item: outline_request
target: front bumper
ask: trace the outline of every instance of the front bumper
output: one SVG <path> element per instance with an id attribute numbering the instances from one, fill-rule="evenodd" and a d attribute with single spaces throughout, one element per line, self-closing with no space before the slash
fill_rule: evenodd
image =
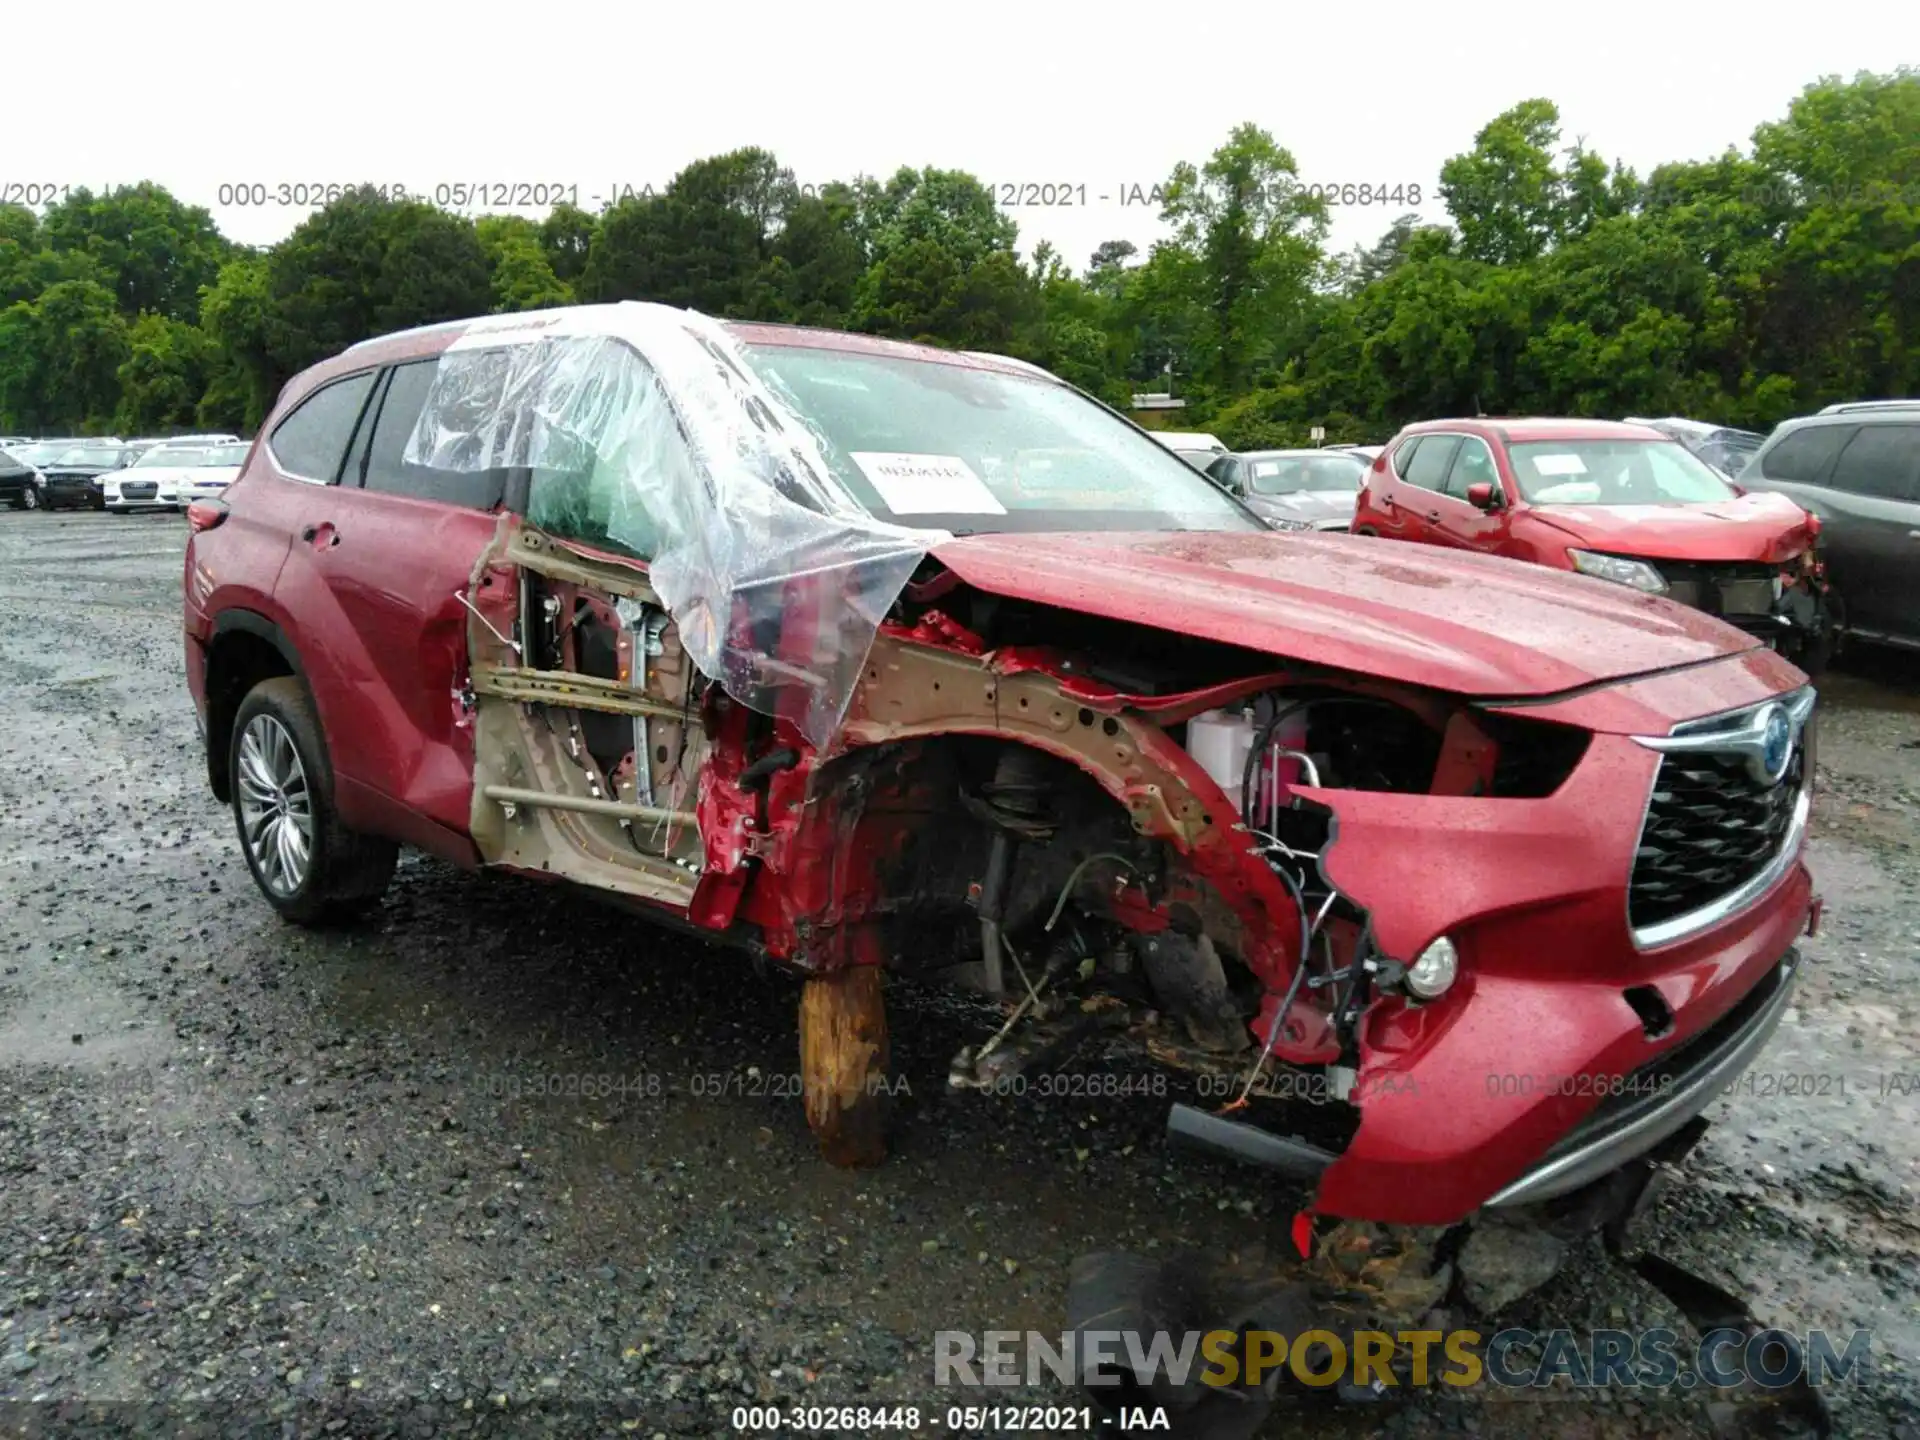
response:
<path id="1" fill-rule="evenodd" d="M 1335 837 L 1320 859 L 1327 880 L 1369 914 L 1380 951 L 1405 963 L 1444 933 L 1462 956 L 1460 978 L 1442 999 L 1421 1006 L 1392 995 L 1377 998 L 1358 1030 L 1357 1129 L 1321 1175 L 1313 1208 L 1330 1216 L 1415 1225 L 1451 1225 L 1486 1205 L 1524 1205 L 1567 1193 L 1649 1151 L 1699 1113 L 1764 1046 L 1787 1002 L 1814 899 L 1803 859 L 1804 806 L 1761 880 L 1709 915 L 1689 914 L 1663 938 L 1635 932 L 1624 902 L 1642 850 L 1641 826 L 1661 757 L 1635 739 L 1633 731 L 1594 734 L 1586 755 L 1557 793 L 1541 799 L 1484 799 L 1328 790 L 1300 791 L 1335 814 Z M 1634 687 L 1645 701 L 1669 687 L 1696 701 L 1722 677 L 1685 677 Z M 1728 663 L 1753 679 L 1766 666 L 1744 659 Z M 1627 697 L 1602 694 L 1589 701 L 1592 714 Z"/>
<path id="2" fill-rule="evenodd" d="M 48 475 L 42 493 L 42 503 L 50 507 L 78 507 L 101 508 L 104 504 L 103 484 L 96 478 Z"/>
<path id="3" fill-rule="evenodd" d="M 1670 575 L 1669 598 L 1713 615 L 1776 648 L 1794 649 L 1820 643 L 1832 630 L 1832 617 L 1823 582 L 1798 572 L 1796 566 L 1784 566 L 1764 578 L 1757 572 L 1724 579 L 1706 565 L 1679 567 L 1669 562 L 1649 561 Z"/>
<path id="4" fill-rule="evenodd" d="M 150 493 L 143 492 L 130 495 L 123 491 L 106 494 L 104 502 L 106 510 L 123 511 L 178 508 L 180 501 L 171 490 L 163 491 L 157 489 Z"/>
<path id="5" fill-rule="evenodd" d="M 1550 1150 L 1541 1162 L 1486 1201 L 1488 1207 L 1522 1206 L 1557 1198 L 1590 1185 L 1654 1148 L 1702 1112 L 1751 1066 L 1771 1037 L 1792 1000 L 1802 964 L 1797 950 L 1791 950 L 1720 1022 L 1629 1076 L 1620 1096 L 1607 1098 L 1585 1121 Z"/>

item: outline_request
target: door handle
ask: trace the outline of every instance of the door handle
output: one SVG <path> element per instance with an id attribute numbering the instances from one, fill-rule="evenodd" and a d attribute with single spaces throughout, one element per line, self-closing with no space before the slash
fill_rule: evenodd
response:
<path id="1" fill-rule="evenodd" d="M 1436 509 L 1428 511 L 1426 515 L 1427 520 L 1434 523 L 1438 523 L 1442 517 L 1441 512 Z"/>

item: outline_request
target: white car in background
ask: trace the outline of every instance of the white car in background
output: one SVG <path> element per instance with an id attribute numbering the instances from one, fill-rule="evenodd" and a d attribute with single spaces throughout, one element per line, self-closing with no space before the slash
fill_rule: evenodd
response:
<path id="1" fill-rule="evenodd" d="M 181 467 L 176 487 L 179 505 L 182 509 L 193 500 L 218 497 L 232 481 L 238 477 L 251 447 L 250 441 L 230 440 L 201 447 L 200 464 Z"/>
<path id="2" fill-rule="evenodd" d="M 239 472 L 249 447 L 245 442 L 209 444 L 174 441 L 152 447 L 134 463 L 103 478 L 105 509 L 123 514 L 140 509 L 182 509 L 197 498 L 219 495 Z"/>
<path id="3" fill-rule="evenodd" d="M 1204 472 L 1209 464 L 1219 455 L 1228 453 L 1224 444 L 1215 436 L 1202 432 L 1181 432 L 1148 430 L 1147 433 L 1194 468 Z"/>

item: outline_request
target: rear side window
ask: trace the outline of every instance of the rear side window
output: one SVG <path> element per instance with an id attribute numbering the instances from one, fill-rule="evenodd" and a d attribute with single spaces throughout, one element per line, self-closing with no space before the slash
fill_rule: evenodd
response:
<path id="1" fill-rule="evenodd" d="M 1406 478 L 1409 466 L 1423 437 L 1416 436 L 1407 440 L 1393 452 L 1390 463 L 1394 474 L 1402 479 Z"/>
<path id="2" fill-rule="evenodd" d="M 1904 424 L 1863 425 L 1840 453 L 1829 482 L 1830 488 L 1859 495 L 1902 500 L 1917 498 L 1920 484 L 1920 426 Z"/>
<path id="3" fill-rule="evenodd" d="M 437 360 L 430 359 L 396 366 L 381 398 L 366 458 L 363 483 L 366 489 L 489 511 L 504 500 L 508 472 L 502 469 L 479 471 L 442 470 L 405 461 L 402 456 L 429 395 L 436 372 Z"/>
<path id="4" fill-rule="evenodd" d="M 331 485 L 337 476 L 374 378 L 371 371 L 330 383 L 313 392 L 275 427 L 268 442 L 279 468 L 291 478 Z"/>
<path id="5" fill-rule="evenodd" d="M 1403 471 L 1403 478 L 1410 484 L 1436 492 L 1440 491 L 1450 465 L 1461 443 L 1458 436 L 1428 436 L 1423 438 L 1419 449 Z"/>
<path id="6" fill-rule="evenodd" d="M 1842 425 L 1814 425 L 1788 434 L 1761 459 L 1760 472 L 1764 478 L 1792 483 L 1819 484 L 1832 461 L 1850 437 L 1856 433 L 1857 427 Z"/>

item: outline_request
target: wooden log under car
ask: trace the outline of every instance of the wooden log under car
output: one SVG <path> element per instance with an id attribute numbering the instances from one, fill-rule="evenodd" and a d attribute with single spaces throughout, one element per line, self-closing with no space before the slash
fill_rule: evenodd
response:
<path id="1" fill-rule="evenodd" d="M 884 1000 L 884 975 L 879 966 L 861 964 L 815 976 L 805 982 L 800 1005 L 801 1070 L 806 1118 L 827 1161 L 840 1167 L 861 1168 L 877 1165 L 885 1156 L 885 1090 L 890 1059 Z"/>

